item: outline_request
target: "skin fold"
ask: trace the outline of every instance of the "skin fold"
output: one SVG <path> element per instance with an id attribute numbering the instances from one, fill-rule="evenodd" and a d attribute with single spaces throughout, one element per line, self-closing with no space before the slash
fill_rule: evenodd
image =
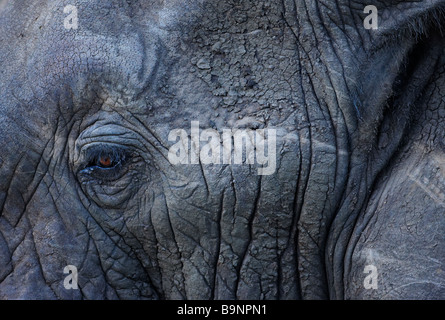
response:
<path id="1" fill-rule="evenodd" d="M 0 5 L 0 289 L 0 299 L 445 299 L 445 170 L 444 41 L 443 33 L 445 1 L 371 1 L 367 3 L 337 0 L 227 1 L 15 1 L 1 0 Z M 184 132 L 188 147 L 209 141 L 201 132 L 218 134 L 216 140 L 224 153 L 225 129 L 232 134 L 240 129 L 248 137 L 277 138 L 267 149 L 275 155 L 271 173 L 259 175 L 260 162 L 240 163 L 171 162 L 171 147 L 183 140 L 170 134 Z M 78 272 L 78 289 L 66 289 L 64 267 L 75 266 Z M 378 29 L 364 28 L 367 4 L 378 8 Z M 77 28 L 67 28 L 67 5 L 75 6 L 78 15 Z M 261 145 L 257 143 L 252 151 L 258 157 Z"/>

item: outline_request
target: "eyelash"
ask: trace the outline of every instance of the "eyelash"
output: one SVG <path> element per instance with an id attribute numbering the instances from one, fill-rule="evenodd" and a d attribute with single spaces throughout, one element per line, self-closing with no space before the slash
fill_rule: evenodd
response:
<path id="1" fill-rule="evenodd" d="M 125 172 L 122 170 L 130 157 L 129 153 L 124 149 L 119 147 L 101 146 L 94 147 L 86 151 L 87 152 L 86 165 L 79 172 L 80 174 L 89 176 L 96 179 L 101 180 L 111 181 L 119 179 Z M 109 167 L 100 163 L 103 159 L 107 159 L 110 163 Z"/>

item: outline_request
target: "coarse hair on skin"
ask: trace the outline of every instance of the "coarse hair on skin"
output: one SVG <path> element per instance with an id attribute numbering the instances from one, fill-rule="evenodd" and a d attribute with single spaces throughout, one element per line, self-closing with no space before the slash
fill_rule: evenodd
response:
<path id="1" fill-rule="evenodd" d="M 380 39 L 377 45 L 373 46 L 368 53 L 368 58 L 358 70 L 358 80 L 354 88 L 351 90 L 353 103 L 359 121 L 368 121 L 375 118 L 382 113 L 388 104 L 381 104 L 382 109 L 369 108 L 365 100 L 370 98 L 370 91 L 365 89 L 369 86 L 369 76 L 378 82 L 377 79 L 381 76 L 383 81 L 380 87 L 373 87 L 374 94 L 382 90 L 387 92 L 386 101 L 395 94 L 394 90 L 400 80 L 400 76 L 407 67 L 409 63 L 412 63 L 412 55 L 416 52 L 418 47 L 425 44 L 429 38 L 439 34 L 440 38 L 445 36 L 445 3 L 443 3 L 432 7 L 427 10 L 407 19 L 406 23 L 398 24 L 396 29 L 390 28 L 382 31 L 377 35 Z M 389 63 L 384 68 L 388 70 L 391 66 L 397 66 L 398 72 L 396 79 L 391 80 L 373 68 L 381 62 L 384 55 Z M 393 86 L 392 90 L 388 89 Z"/>
<path id="2" fill-rule="evenodd" d="M 406 39 L 413 39 L 418 42 L 427 37 L 433 32 L 439 32 L 442 36 L 444 35 L 445 9 L 445 4 L 443 2 L 432 7 L 425 11 L 423 11 L 414 16 L 409 17 L 404 24 L 399 24 L 395 30 L 391 28 L 389 30 L 385 30 L 381 33 L 381 37 L 384 38 L 383 46 Z"/>

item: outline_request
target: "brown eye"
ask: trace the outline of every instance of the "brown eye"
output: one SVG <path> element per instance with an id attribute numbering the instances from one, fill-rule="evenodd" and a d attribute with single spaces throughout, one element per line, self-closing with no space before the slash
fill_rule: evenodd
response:
<path id="1" fill-rule="evenodd" d="M 108 168 L 112 166 L 113 162 L 110 157 L 106 156 L 101 156 L 99 159 L 99 164 L 101 167 Z"/>
<path id="2" fill-rule="evenodd" d="M 102 181 L 113 181 L 119 179 L 127 172 L 128 166 L 128 161 L 132 156 L 126 149 L 122 147 L 111 146 L 105 145 L 95 145 L 86 149 L 84 154 L 85 158 L 84 166 L 82 166 L 78 172 L 81 178 L 93 178 Z"/>

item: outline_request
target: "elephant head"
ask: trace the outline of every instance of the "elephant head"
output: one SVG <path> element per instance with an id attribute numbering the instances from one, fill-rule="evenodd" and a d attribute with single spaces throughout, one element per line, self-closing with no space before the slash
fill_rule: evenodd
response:
<path id="1" fill-rule="evenodd" d="M 444 0 L 404 1 L 393 0 L 364 2 L 313 0 L 254 1 L 250 0 L 210 1 L 73 1 L 0 1 L 0 299 L 326 299 L 445 298 L 444 244 L 445 218 L 445 111 L 443 93 L 445 86 L 442 29 Z M 65 282 L 68 271 L 76 271 L 75 286 Z"/>

